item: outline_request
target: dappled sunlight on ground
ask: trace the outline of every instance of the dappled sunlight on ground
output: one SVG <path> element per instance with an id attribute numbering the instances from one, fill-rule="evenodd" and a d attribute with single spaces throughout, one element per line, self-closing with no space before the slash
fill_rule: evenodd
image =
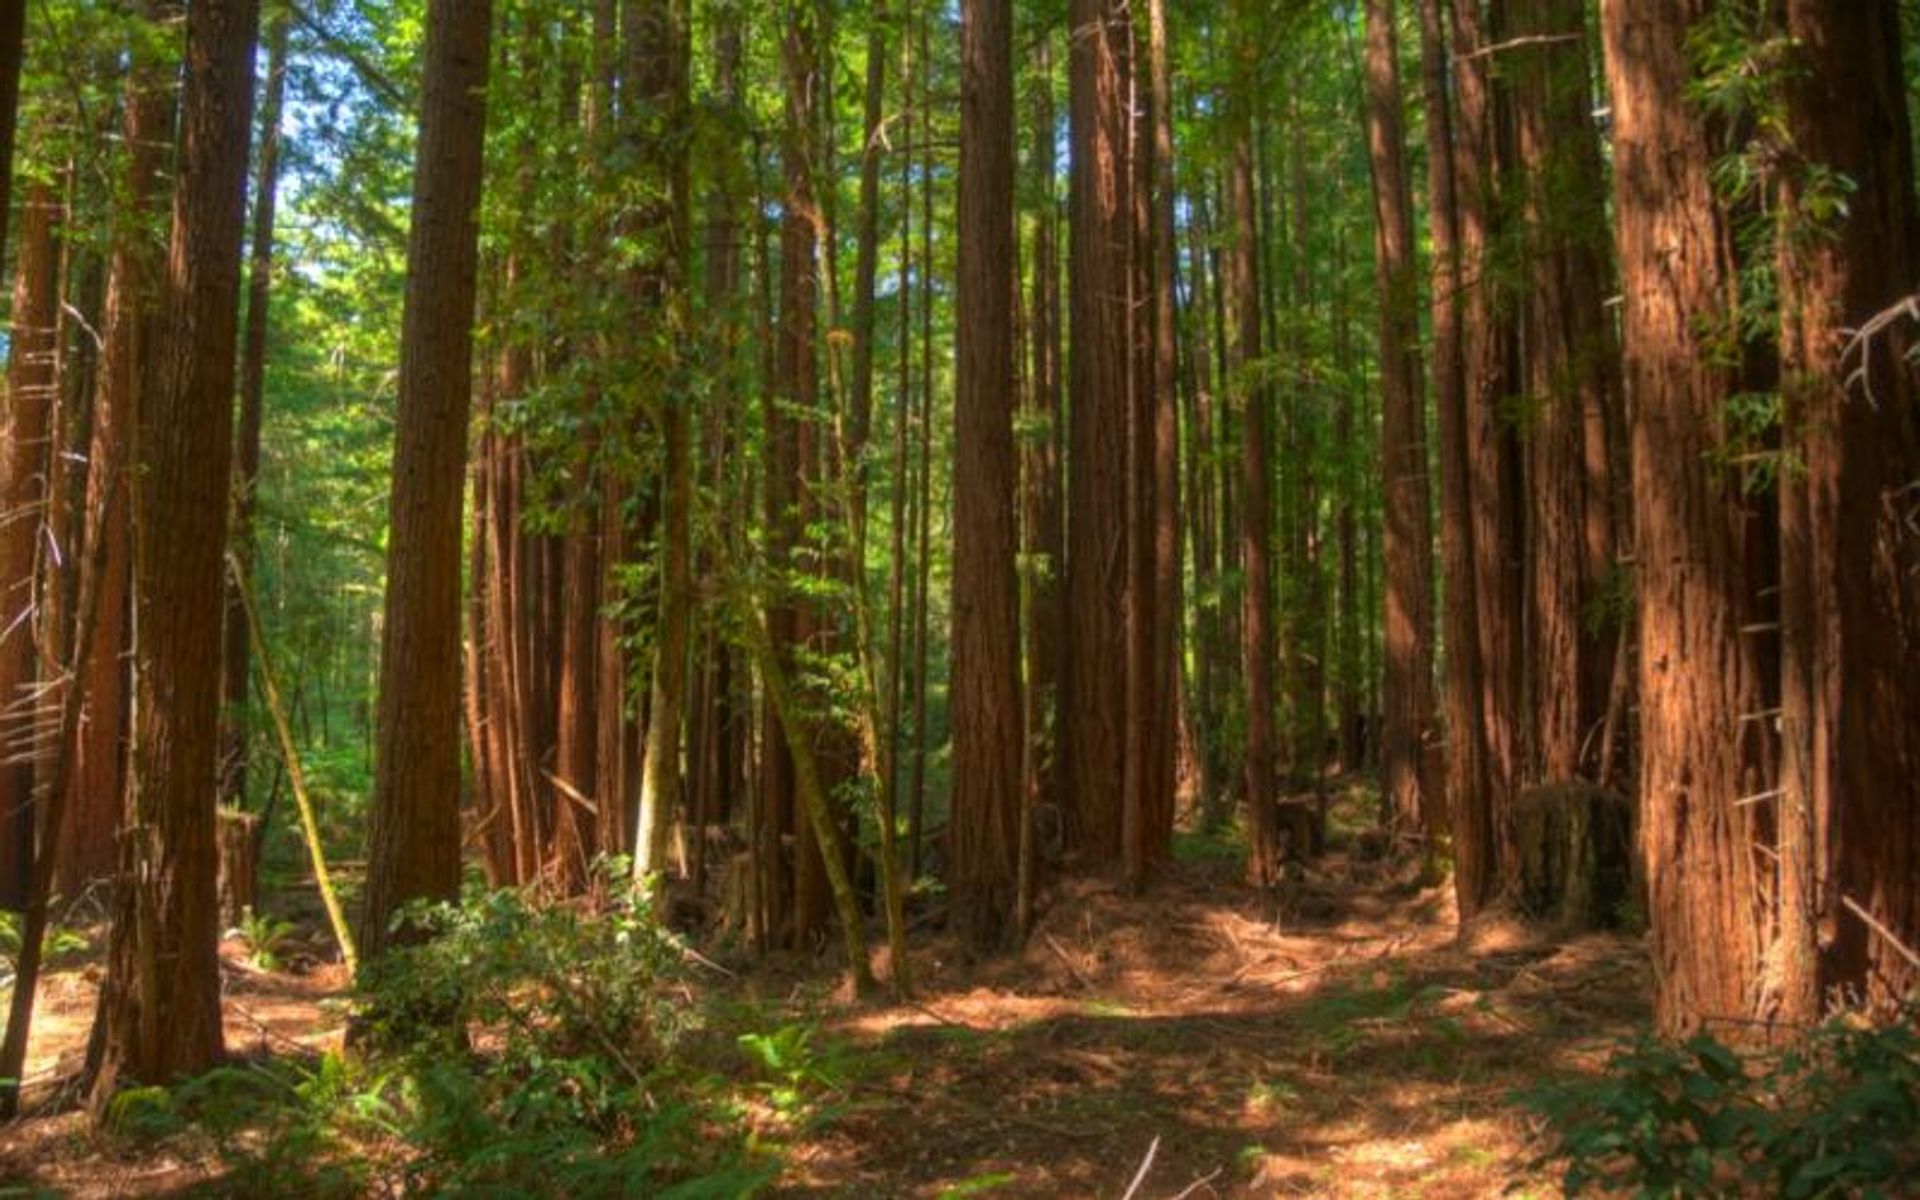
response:
<path id="1" fill-rule="evenodd" d="M 861 1068 L 841 1118 L 800 1142 L 782 1194 L 940 1197 L 954 1187 L 1007 1196 L 1119 1196 L 1154 1146 L 1142 1196 L 1485 1196 L 1526 1184 L 1527 1128 L 1509 1093 L 1552 1076 L 1597 1068 L 1610 1042 L 1644 1020 L 1644 956 L 1635 939 L 1597 934 L 1566 942 L 1498 917 L 1459 940 L 1447 889 L 1418 887 L 1393 871 L 1332 856 L 1278 898 L 1258 896 L 1222 871 L 1183 866 L 1137 899 L 1100 883 L 1071 882 L 1053 897 L 1024 953 L 1008 962 L 971 966 L 957 947 L 937 942 L 921 950 L 922 993 L 913 1007 L 819 1012 L 829 1029 L 852 1040 Z"/>

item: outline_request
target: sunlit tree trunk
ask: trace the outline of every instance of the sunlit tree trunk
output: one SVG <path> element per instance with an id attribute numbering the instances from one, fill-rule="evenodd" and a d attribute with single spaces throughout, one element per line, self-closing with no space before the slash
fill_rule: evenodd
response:
<path id="1" fill-rule="evenodd" d="M 1715 468 L 1715 457 L 1727 453 L 1722 408 L 1744 381 L 1707 342 L 1723 334 L 1734 275 L 1729 224 L 1714 191 L 1712 127 L 1686 99 L 1692 72 L 1685 48 L 1688 33 L 1711 7 L 1707 0 L 1606 0 L 1601 9 L 1613 111 L 1616 236 L 1624 296 L 1625 383 L 1635 412 L 1632 433 L 1640 636 L 1640 843 L 1647 878 L 1658 1025 L 1667 1032 L 1688 1032 L 1713 1017 L 1750 1018 L 1769 925 L 1759 902 L 1758 810 L 1742 800 L 1772 787 L 1762 772 L 1766 685 L 1755 625 L 1766 624 L 1758 595 L 1768 584 L 1750 569 L 1755 540 L 1768 531 L 1736 472 Z"/>

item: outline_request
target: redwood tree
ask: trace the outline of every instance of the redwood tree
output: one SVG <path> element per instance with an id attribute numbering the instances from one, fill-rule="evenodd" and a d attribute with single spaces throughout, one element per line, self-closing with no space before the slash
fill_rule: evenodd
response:
<path id="1" fill-rule="evenodd" d="M 1381 454 L 1385 525 L 1382 540 L 1384 564 L 1383 801 L 1390 825 L 1403 834 L 1436 829 L 1438 799 L 1428 797 L 1421 760 L 1431 720 L 1431 520 L 1421 381 L 1421 354 L 1417 313 L 1418 294 L 1393 1 L 1368 0 L 1366 7 L 1365 111 L 1376 215 L 1376 268 L 1380 296 Z"/>
<path id="2" fill-rule="evenodd" d="M 198 0 L 187 12 L 179 152 L 165 307 L 153 386 L 139 412 L 134 538 L 135 684 L 131 795 L 121 838 L 121 867 L 98 1019 L 100 1056 L 94 1092 L 97 1112 L 128 1081 L 159 1085 L 209 1069 L 222 1055 L 216 885 L 215 800 L 223 559 L 228 512 L 240 256 L 251 126 L 256 0 Z"/>
<path id="3" fill-rule="evenodd" d="M 1781 476 L 1785 774 L 1779 798 L 1783 909 L 1803 908 L 1825 934 L 1817 965 L 1784 952 L 1783 1007 L 1810 1016 L 1826 988 L 1845 987 L 1878 1006 L 1896 1004 L 1920 979 L 1909 953 L 1920 940 L 1920 678 L 1920 556 L 1913 483 L 1920 478 L 1920 384 L 1908 353 L 1916 332 L 1908 318 L 1875 324 L 1920 282 L 1920 222 L 1900 53 L 1899 5 L 1890 0 L 1787 0 L 1786 30 L 1796 51 L 1785 94 L 1792 154 L 1783 173 L 1781 274 L 1782 351 L 1789 443 L 1798 447 L 1804 472 Z M 1832 207 L 1837 178 L 1848 180 L 1845 205 Z"/>
<path id="4" fill-rule="evenodd" d="M 35 852 L 36 739 L 45 718 L 35 688 L 41 670 L 36 643 L 40 605 L 44 598 L 39 549 L 46 515 L 52 500 L 51 450 L 55 435 L 62 206 L 60 191 L 50 181 L 36 180 L 24 190 L 4 401 L 0 414 L 0 551 L 0 908 L 19 910 L 25 906 Z"/>
<path id="5" fill-rule="evenodd" d="M 460 551 L 478 251 L 477 214 L 482 184 L 492 0 L 428 0 L 419 147 L 415 171 L 400 367 L 368 883 L 359 945 L 370 960 L 387 947 L 391 917 L 410 899 L 450 899 L 458 892 L 460 860 Z"/>
<path id="6" fill-rule="evenodd" d="M 1003 943 L 1013 929 L 1019 845 L 1022 715 L 1019 675 L 1020 625 L 1016 560 L 1014 410 L 1017 400 L 1013 303 L 1017 283 L 1015 268 L 1012 10 L 1010 0 L 965 0 L 961 14 L 961 97 L 958 235 L 966 248 L 959 265 L 954 483 L 952 891 L 956 924 L 972 944 L 987 950 Z"/>
<path id="7" fill-rule="evenodd" d="M 1712 6 L 1709 0 L 1606 0 L 1601 9 L 1613 110 L 1616 235 L 1624 295 L 1624 380 L 1633 407 L 1632 444 L 1636 528 L 1641 761 L 1640 826 L 1656 982 L 1656 1021 L 1669 1033 L 1694 1029 L 1710 1018 L 1752 1016 L 1769 923 L 1756 895 L 1758 810 L 1741 800 L 1766 790 L 1760 714 L 1768 705 L 1756 627 L 1768 623 L 1758 605 L 1768 582 L 1751 568 L 1766 525 L 1735 473 L 1714 466 L 1727 455 L 1724 409 L 1730 397 L 1748 388 L 1740 365 L 1722 351 L 1734 274 L 1728 218 L 1714 192 L 1715 128 L 1689 101 L 1688 33 Z"/>
<path id="8" fill-rule="evenodd" d="M 1133 365 L 1130 305 L 1134 216 L 1128 114 L 1132 77 L 1130 9 L 1118 0 L 1072 0 L 1069 10 L 1070 143 L 1069 381 L 1070 423 L 1068 488 L 1067 610 L 1080 616 L 1068 622 L 1061 716 L 1068 840 L 1097 864 L 1117 863 L 1122 849 L 1121 817 L 1126 753 L 1126 632 L 1123 615 L 1127 587 L 1128 437 Z"/>

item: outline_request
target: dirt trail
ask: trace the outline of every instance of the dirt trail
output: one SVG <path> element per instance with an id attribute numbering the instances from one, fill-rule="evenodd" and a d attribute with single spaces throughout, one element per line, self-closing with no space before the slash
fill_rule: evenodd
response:
<path id="1" fill-rule="evenodd" d="M 1524 1172 L 1527 1130 L 1508 1093 L 1546 1078 L 1598 1067 L 1614 1039 L 1645 1019 L 1644 954 L 1634 939 L 1595 935 L 1562 943 L 1495 920 L 1458 945 L 1449 896 L 1334 856 L 1275 903 L 1242 887 L 1234 864 L 1189 865 L 1137 900 L 1086 883 L 1055 899 L 1023 957 L 1008 963 L 970 967 L 944 942 L 921 950 L 923 987 L 919 1005 L 828 1018 L 866 1061 L 847 1093 L 849 1112 L 794 1153 L 784 1195 L 1121 1197 L 1152 1152 L 1138 1196 L 1494 1196 Z"/>

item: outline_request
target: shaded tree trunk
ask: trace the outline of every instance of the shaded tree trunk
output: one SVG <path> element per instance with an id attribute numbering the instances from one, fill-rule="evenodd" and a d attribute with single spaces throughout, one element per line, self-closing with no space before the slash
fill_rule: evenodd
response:
<path id="1" fill-rule="evenodd" d="M 76 746 L 70 809 L 56 858 L 56 884 L 62 894 L 77 895 L 87 883 L 112 876 L 117 858 L 113 833 L 120 824 L 125 793 L 130 686 L 131 616 L 130 485 L 123 470 L 130 461 L 140 402 L 157 348 L 160 305 L 159 248 L 150 226 L 161 205 L 166 136 L 174 121 L 173 91 L 160 82 L 172 69 L 144 47 L 132 60 L 123 102 L 122 126 L 127 146 L 121 178 L 122 205 L 115 218 L 98 381 L 91 424 L 85 508 L 88 515 L 87 540 L 101 560 L 91 655 L 78 664 L 84 703 Z M 170 6 L 145 0 L 139 14 L 144 21 L 158 20 Z M 106 464 L 121 463 L 121 478 L 111 478 Z"/>
<path id="2" fill-rule="evenodd" d="M 660 599 L 634 861 L 636 871 L 664 871 L 669 829 L 682 788 L 681 747 L 691 620 L 694 450 L 688 400 L 672 383 L 677 369 L 673 349 L 689 330 L 685 292 L 689 194 L 687 141 L 683 134 L 688 112 L 688 16 L 685 0 L 647 0 L 636 28 L 636 85 L 647 100 L 646 158 L 667 179 L 667 197 L 650 221 L 658 247 L 645 297 L 659 357 L 650 374 L 659 382 L 656 404 L 665 460 L 660 525 Z"/>
<path id="3" fill-rule="evenodd" d="M 160 1086 L 211 1068 L 222 1055 L 216 888 L 215 801 L 219 721 L 222 583 L 228 514 L 241 249 L 252 108 L 252 61 L 258 14 L 255 0 L 208 0 L 189 9 L 166 305 L 152 390 L 138 411 L 133 542 L 133 599 L 137 620 L 131 799 L 122 831 L 120 872 L 96 1032 L 101 1054 L 93 1088 L 95 1113 L 129 1082 Z"/>
<path id="4" fill-rule="evenodd" d="M 1528 640 L 1523 650 L 1531 712 L 1529 783 L 1569 781 L 1583 771 L 1605 710 L 1612 634 L 1589 619 L 1589 606 L 1613 561 L 1604 427 L 1616 403 L 1617 351 L 1606 300 L 1604 176 L 1592 119 L 1582 0 L 1508 0 L 1506 36 L 1540 41 L 1511 55 L 1516 170 L 1522 182 L 1521 231 L 1525 270 L 1521 328 L 1528 459 Z"/>
<path id="5" fill-rule="evenodd" d="M 244 579 L 253 579 L 256 491 L 259 474 L 279 169 L 281 112 L 285 91 L 289 15 L 283 11 L 275 16 L 268 38 L 267 76 L 260 108 L 260 126 L 245 326 L 240 372 L 240 404 L 236 437 L 233 524 L 229 542 Z M 223 718 L 221 800 L 230 807 L 244 807 L 247 783 L 248 733 L 245 716 L 250 680 L 249 642 L 244 607 L 229 572 L 225 610 L 225 644 L 223 662 Z"/>
<path id="6" fill-rule="evenodd" d="M 1442 692 L 1446 747 L 1446 801 L 1451 817 L 1455 888 L 1460 918 L 1469 921 L 1492 898 L 1495 884 L 1490 803 L 1487 791 L 1485 729 L 1479 709 L 1482 688 L 1466 412 L 1466 370 L 1461 329 L 1465 282 L 1462 259 L 1452 106 L 1447 65 L 1449 51 L 1442 0 L 1420 0 L 1424 100 L 1427 112 L 1429 212 L 1433 249 L 1432 318 L 1433 339 L 1432 366 L 1440 445 L 1445 657 Z"/>
<path id="7" fill-rule="evenodd" d="M 1872 332 L 1856 347 L 1847 337 L 1908 296 L 1920 275 L 1912 145 L 1901 70 L 1898 4 L 1882 0 L 1837 5 L 1788 0 L 1784 12 L 1797 59 L 1786 90 L 1788 128 L 1795 154 L 1783 175 L 1782 352 L 1789 435 L 1799 447 L 1805 471 L 1781 476 L 1784 669 L 1782 694 L 1784 767 L 1778 816 L 1782 939 L 1771 973 L 1785 1017 L 1814 1017 L 1826 989 L 1840 988 L 1889 1010 L 1920 981 L 1910 953 L 1920 942 L 1920 799 L 1920 673 L 1920 533 L 1916 532 L 1913 480 L 1920 478 L 1919 382 L 1908 354 L 1915 332 L 1909 319 Z M 1850 180 L 1845 208 L 1824 221 L 1817 216 L 1823 181 L 1816 166 Z"/>
<path id="8" fill-rule="evenodd" d="M 1263 887 L 1277 882 L 1282 848 L 1273 794 L 1276 751 L 1274 669 L 1270 400 L 1262 344 L 1252 110 L 1255 76 L 1244 66 L 1228 94 L 1229 163 L 1227 188 L 1230 241 L 1224 253 L 1228 327 L 1228 385 L 1241 421 L 1239 514 L 1240 560 L 1242 572 L 1241 653 L 1245 700 L 1244 796 L 1250 833 L 1249 877 Z M 1242 2 L 1229 14 L 1237 36 L 1251 36 L 1253 13 Z"/>
<path id="9" fill-rule="evenodd" d="M 482 183 L 492 0 L 428 0 L 420 144 L 416 166 L 400 373 L 368 882 L 359 944 L 370 961 L 389 945 L 389 922 L 402 905 L 414 899 L 451 899 L 458 893 L 460 864 L 459 651 L 461 512 L 471 386 L 472 318 L 477 287 L 477 215 Z"/>
<path id="10" fill-rule="evenodd" d="M 1029 778 L 1026 783 L 1032 808 L 1061 811 L 1060 699 L 1067 628 L 1065 601 L 1061 455 L 1063 433 L 1060 276 L 1053 35 L 1043 29 L 1035 47 L 1031 158 L 1042 201 L 1034 225 L 1031 265 L 1030 328 L 1031 360 L 1023 470 L 1023 552 L 1029 569 L 1025 696 L 1027 708 Z"/>
<path id="11" fill-rule="evenodd" d="M 24 190 L 3 412 L 0 416 L 0 549 L 0 908 L 17 911 L 26 905 L 35 854 L 37 765 L 48 720 L 45 697 L 39 691 L 41 668 L 37 639 L 47 576 L 41 570 L 40 548 L 52 497 L 53 452 L 58 374 L 62 198 L 53 184 L 36 180 Z"/>
<path id="12" fill-rule="evenodd" d="M 1069 622 L 1061 713 L 1069 842 L 1095 866 L 1113 865 L 1121 858 L 1127 751 L 1126 626 L 1121 616 L 1127 595 L 1128 480 L 1133 318 L 1129 310 L 1134 219 L 1128 112 L 1132 71 L 1129 9 L 1113 0 L 1072 0 L 1069 9 L 1070 141 L 1070 422 L 1067 579 L 1068 611 L 1089 617 Z"/>
<path id="13" fill-rule="evenodd" d="M 1384 805 L 1389 826 L 1402 835 L 1424 830 L 1430 847 L 1441 813 L 1438 797 L 1429 797 L 1421 769 L 1424 745 L 1432 720 L 1431 520 L 1424 425 L 1411 199 L 1404 159 L 1404 131 L 1392 0 L 1368 0 L 1366 7 L 1365 108 L 1376 215 L 1376 268 L 1379 282 L 1382 404 L 1381 453 L 1385 521 L 1382 539 L 1385 583 L 1382 757 Z"/>

